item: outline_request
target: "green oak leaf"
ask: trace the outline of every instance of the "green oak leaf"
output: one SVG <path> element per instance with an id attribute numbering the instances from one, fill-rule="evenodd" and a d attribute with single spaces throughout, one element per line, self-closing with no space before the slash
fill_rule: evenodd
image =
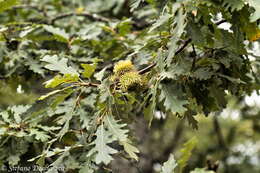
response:
<path id="1" fill-rule="evenodd" d="M 126 129 L 122 129 L 128 124 L 119 124 L 119 120 L 115 120 L 113 116 L 111 115 L 107 115 L 105 118 L 105 122 L 104 122 L 108 129 L 112 134 L 112 135 L 116 140 L 123 141 L 127 140 L 128 134 L 126 134 L 130 131 Z"/>
<path id="2" fill-rule="evenodd" d="M 250 17 L 250 21 L 253 22 L 258 21 L 256 20 L 260 19 L 260 1 L 258 0 L 249 0 L 248 2 L 250 6 L 252 6 L 255 10 L 255 11 Z"/>
<path id="3" fill-rule="evenodd" d="M 7 160 L 9 164 L 12 165 L 17 165 L 18 164 L 20 160 L 20 156 L 18 155 L 11 155 L 7 158 L 6 162 Z"/>
<path id="4" fill-rule="evenodd" d="M 174 158 L 173 154 L 170 154 L 170 156 L 168 160 L 169 161 L 164 162 L 163 166 L 162 167 L 161 173 L 174 173 L 174 170 L 177 166 L 178 165 L 175 159 Z"/>
<path id="5" fill-rule="evenodd" d="M 45 142 L 48 141 L 51 137 L 50 136 L 45 133 L 47 132 L 36 130 L 38 129 L 32 129 L 31 127 L 30 132 L 30 136 L 34 136 L 35 134 L 35 139 L 38 140 L 43 141 L 41 142 Z"/>
<path id="6" fill-rule="evenodd" d="M 17 123 L 20 123 L 22 120 L 21 115 L 27 111 L 30 107 L 29 105 L 26 106 L 22 105 L 18 105 L 16 106 L 12 106 L 10 109 L 13 114 L 14 118 Z"/>
<path id="7" fill-rule="evenodd" d="M 54 26 L 48 25 L 44 25 L 43 28 L 47 31 L 53 34 L 56 40 L 58 41 L 67 43 L 69 40 L 69 36 L 63 29 L 52 27 Z"/>
<path id="8" fill-rule="evenodd" d="M 232 12 L 236 10 L 237 11 L 241 10 L 244 6 L 245 5 L 245 1 L 243 0 L 224 0 L 223 4 L 227 9 L 230 8 Z"/>
<path id="9" fill-rule="evenodd" d="M 124 149 L 129 155 L 132 158 L 136 160 L 138 160 L 138 156 L 135 154 L 140 152 L 139 151 L 139 150 L 131 144 L 131 142 L 128 138 L 128 134 L 129 130 L 125 129 L 122 129 L 128 124 L 119 124 L 119 120 L 115 120 L 113 116 L 111 115 L 107 115 L 105 118 L 105 122 L 104 122 L 108 129 L 112 134 L 112 135 L 115 139 L 119 141 L 119 144 L 123 145 Z"/>
<path id="10" fill-rule="evenodd" d="M 211 78 L 214 74 L 209 68 L 200 68 L 196 70 L 193 75 L 194 77 L 200 80 L 206 80 Z"/>
<path id="11" fill-rule="evenodd" d="M 68 59 L 64 58 L 58 59 L 60 58 L 56 55 L 50 56 L 51 55 L 47 55 L 45 56 L 40 60 L 46 62 L 47 64 L 48 62 L 48 64 L 44 66 L 46 68 L 53 71 L 57 71 L 61 73 L 62 74 L 70 74 L 79 75 L 77 71 L 71 67 L 70 67 L 67 65 Z"/>
<path id="12" fill-rule="evenodd" d="M 130 11 L 132 12 L 137 8 L 139 7 L 137 6 L 141 5 L 139 4 L 145 0 L 134 0 L 130 7 L 131 7 Z"/>
<path id="13" fill-rule="evenodd" d="M 154 30 L 162 25 L 163 25 L 169 21 L 169 19 L 173 16 L 167 13 L 164 14 L 162 14 L 159 18 L 151 27 L 148 32 L 150 32 Z"/>
<path id="14" fill-rule="evenodd" d="M 96 132 L 96 138 L 94 142 L 93 143 L 95 146 L 89 152 L 87 156 L 91 156 L 93 153 L 95 158 L 95 163 L 98 164 L 103 163 L 107 165 L 109 163 L 113 160 L 112 156 L 110 155 L 117 153 L 118 151 L 114 149 L 107 145 L 108 144 L 109 144 L 116 140 L 113 138 L 111 133 L 108 132 L 110 131 L 105 130 L 104 126 L 103 124 L 99 126 Z"/>
<path id="15" fill-rule="evenodd" d="M 162 86 L 160 98 L 161 101 L 164 100 L 164 105 L 166 109 L 166 110 L 170 110 L 173 113 L 183 113 L 188 109 L 184 107 L 188 102 L 187 100 L 181 99 L 179 98 L 180 90 L 175 87 L 174 87 L 170 85 L 162 84 Z"/>
<path id="16" fill-rule="evenodd" d="M 167 58 L 167 65 L 169 65 L 171 63 L 172 59 L 174 56 L 178 48 L 178 44 L 177 44 L 179 40 L 183 33 L 187 23 L 186 20 L 186 14 L 180 3 L 175 3 L 173 6 L 173 13 L 177 12 L 177 14 L 174 18 L 172 25 L 172 26 L 176 26 L 172 30 L 171 32 L 173 36 L 172 36 L 170 40 L 169 51 Z"/>

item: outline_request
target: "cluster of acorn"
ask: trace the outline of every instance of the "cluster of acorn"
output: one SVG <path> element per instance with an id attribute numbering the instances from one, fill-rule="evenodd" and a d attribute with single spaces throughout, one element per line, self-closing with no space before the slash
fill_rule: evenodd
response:
<path id="1" fill-rule="evenodd" d="M 119 61 L 119 62 L 115 64 L 113 72 L 114 72 L 110 79 L 113 83 L 115 83 L 118 88 L 125 92 L 128 91 L 132 91 L 144 88 L 147 84 L 147 81 L 145 77 L 139 74 L 130 60 L 125 60 L 123 61 Z"/>

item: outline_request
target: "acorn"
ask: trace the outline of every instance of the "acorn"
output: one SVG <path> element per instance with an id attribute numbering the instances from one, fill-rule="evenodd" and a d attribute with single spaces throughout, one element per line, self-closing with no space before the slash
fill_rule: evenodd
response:
<path id="1" fill-rule="evenodd" d="M 110 77 L 110 79 L 114 84 L 116 87 L 117 88 L 124 92 L 131 91 L 138 91 L 143 88 L 147 85 L 147 80 L 145 76 L 143 76 L 137 72 L 134 66 L 130 60 L 126 60 L 122 61 L 119 61 L 119 62 L 115 64 L 113 72 L 115 73 Z"/>
<path id="2" fill-rule="evenodd" d="M 143 81 L 142 83 L 142 77 L 138 72 L 134 71 L 130 72 L 128 72 L 122 75 L 119 80 L 119 84 L 122 91 L 126 91 L 131 90 L 138 88 L 142 85 Z"/>

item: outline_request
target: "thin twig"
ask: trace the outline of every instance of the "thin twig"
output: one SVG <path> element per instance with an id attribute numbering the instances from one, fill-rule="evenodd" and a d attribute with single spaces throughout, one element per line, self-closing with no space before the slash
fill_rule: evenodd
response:
<path id="1" fill-rule="evenodd" d="M 149 70 L 156 66 L 156 63 L 152 63 L 152 64 L 143 69 L 139 70 L 138 72 L 139 74 L 143 74 L 149 71 L 151 71 Z"/>
<path id="2" fill-rule="evenodd" d="M 182 52 L 188 45 L 192 40 L 190 37 L 189 39 L 187 39 L 181 47 L 176 51 L 175 56 Z"/>
<path id="3" fill-rule="evenodd" d="M 182 52 L 188 45 L 192 40 L 190 39 L 191 38 L 187 39 L 181 47 L 176 51 L 175 56 Z M 143 74 L 149 71 L 151 71 L 149 70 L 156 66 L 156 63 L 152 63 L 152 64 L 143 69 L 139 70 L 138 72 L 139 74 Z"/>
<path id="4" fill-rule="evenodd" d="M 97 87 L 101 84 L 95 83 L 86 82 L 83 82 L 79 83 L 75 83 L 75 85 L 88 87 L 89 86 L 93 87 Z"/>
<path id="5" fill-rule="evenodd" d="M 225 20 L 222 20 L 218 22 L 214 23 L 217 25 L 219 25 L 228 21 L 224 19 Z"/>
<path id="6" fill-rule="evenodd" d="M 191 70 L 192 72 L 195 68 L 196 63 L 197 55 L 194 45 L 195 44 L 192 44 L 193 54 L 193 60 Z"/>
<path id="7" fill-rule="evenodd" d="M 253 66 L 252 68 L 252 64 L 248 56 L 249 55 L 244 55 L 245 59 L 246 58 L 249 63 L 250 69 L 254 78 L 256 79 L 254 80 L 258 83 L 260 83 L 260 82 L 257 75 L 254 71 Z M 242 57 L 243 59 L 243 56 Z"/>
<path id="8" fill-rule="evenodd" d="M 182 52 L 188 45 L 190 42 L 191 44 L 192 39 L 190 38 L 188 39 L 185 41 L 184 40 L 184 44 L 175 52 L 175 56 Z M 152 68 L 156 66 L 156 63 L 154 63 L 145 68 L 139 71 L 139 74 L 143 74 L 147 72 Z M 216 25 L 219 25 L 228 21 L 225 20 L 222 20 L 218 22 L 217 21 Z M 193 50 L 196 55 L 196 53 L 193 45 Z"/>

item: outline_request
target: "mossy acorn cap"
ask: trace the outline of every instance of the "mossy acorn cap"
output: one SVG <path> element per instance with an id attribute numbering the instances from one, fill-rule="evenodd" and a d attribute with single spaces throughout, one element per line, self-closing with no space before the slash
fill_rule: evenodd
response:
<path id="1" fill-rule="evenodd" d="M 130 60 L 122 60 L 120 61 L 115 64 L 113 72 L 117 74 L 128 71 L 134 70 L 134 66 Z"/>

